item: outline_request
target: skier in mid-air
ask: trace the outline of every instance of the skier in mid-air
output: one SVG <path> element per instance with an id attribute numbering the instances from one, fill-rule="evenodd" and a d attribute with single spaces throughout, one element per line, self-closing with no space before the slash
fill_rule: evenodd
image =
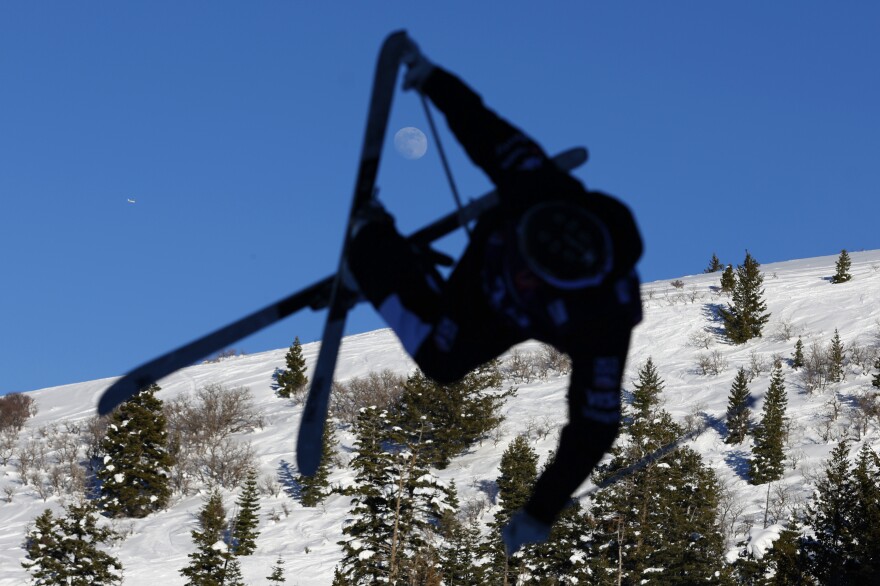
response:
<path id="1" fill-rule="evenodd" d="M 642 240 L 632 215 L 625 205 L 608 195 L 586 189 L 579 181 L 557 167 L 532 139 L 485 107 L 480 97 L 455 76 L 430 62 L 410 40 L 402 59 L 407 68 L 403 86 L 426 95 L 445 116 L 449 127 L 475 164 L 482 168 L 496 186 L 500 204 L 483 214 L 474 227 L 469 244 L 447 279 L 443 280 L 427 251 L 414 249 L 396 229 L 392 218 L 376 200 L 355 214 L 347 269 L 362 294 L 372 303 L 425 374 L 443 385 L 450 383 L 530 337 L 547 343 L 570 355 L 572 366 L 568 398 L 568 421 L 562 431 L 554 461 L 542 472 L 526 505 L 514 515 L 502 534 L 509 556 L 524 544 L 545 541 L 555 519 L 616 439 L 620 422 L 621 382 L 632 329 L 642 318 L 638 275 L 634 268 L 642 252 Z"/>

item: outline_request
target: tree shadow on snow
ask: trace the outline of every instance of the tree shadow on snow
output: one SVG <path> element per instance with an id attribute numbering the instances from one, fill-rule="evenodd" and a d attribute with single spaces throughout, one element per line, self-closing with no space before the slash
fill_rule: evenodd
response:
<path id="1" fill-rule="evenodd" d="M 478 482 L 477 487 L 480 491 L 486 494 L 492 504 L 497 504 L 497 501 L 499 490 L 497 483 L 493 480 L 482 480 Z"/>
<path id="2" fill-rule="evenodd" d="M 711 325 L 705 327 L 706 331 L 711 333 L 721 340 L 726 339 L 725 332 L 723 325 L 723 320 L 721 316 L 722 305 L 717 303 L 705 303 L 702 308 L 702 315 L 709 321 Z"/>
<path id="3" fill-rule="evenodd" d="M 750 480 L 749 471 L 749 452 L 741 449 L 739 450 L 733 450 L 727 453 L 724 458 L 727 465 L 742 479 L 746 481 Z"/>
<path id="4" fill-rule="evenodd" d="M 292 464 L 285 460 L 281 460 L 278 469 L 278 481 L 282 484 L 285 494 L 295 499 L 299 499 L 302 494 L 302 486 L 297 479 L 298 475 L 294 473 Z"/>

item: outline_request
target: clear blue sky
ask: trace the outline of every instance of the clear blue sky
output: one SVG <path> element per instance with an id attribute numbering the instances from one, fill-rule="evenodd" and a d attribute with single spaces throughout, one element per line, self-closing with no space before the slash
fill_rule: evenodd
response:
<path id="1" fill-rule="evenodd" d="M 591 161 L 575 174 L 590 186 L 618 195 L 634 209 L 648 247 L 639 268 L 646 282 L 702 272 L 714 251 L 723 262 L 740 263 L 747 249 L 762 263 L 880 247 L 877 224 L 880 207 L 880 2 L 592 2 L 409 1 L 95 2 L 2 2 L 0 13 L 0 394 L 123 374 L 125 370 L 328 275 L 335 269 L 362 139 L 375 56 L 386 33 L 405 27 L 432 59 L 465 77 L 495 109 L 535 136 L 552 153 L 577 144 L 590 147 Z M 433 142 L 424 158 L 410 161 L 396 154 L 389 144 L 378 177 L 383 200 L 408 232 L 453 207 Z M 287 347 L 296 335 L 305 343 L 319 338 L 325 315 L 307 311 L 237 345 L 248 352 Z M 490 186 L 470 165 L 449 136 L 441 135 L 463 196 L 477 196 Z M 427 126 L 416 96 L 397 93 L 389 130 Z M 350 319 L 350 334 L 382 327 L 370 309 L 361 307 Z M 443 243 L 448 252 L 460 249 L 461 237 Z"/>

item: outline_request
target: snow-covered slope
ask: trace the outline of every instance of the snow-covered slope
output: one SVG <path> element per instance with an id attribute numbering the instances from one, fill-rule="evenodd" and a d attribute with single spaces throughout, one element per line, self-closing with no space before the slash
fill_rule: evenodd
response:
<path id="1" fill-rule="evenodd" d="M 708 307 L 728 301 L 715 292 L 720 274 L 681 277 L 682 286 L 674 287 L 669 281 L 644 284 L 645 320 L 635 331 L 625 379 L 629 388 L 640 365 L 651 356 L 665 382 L 665 408 L 681 421 L 698 410 L 722 417 L 736 368 L 763 362 L 768 366 L 750 385 L 752 393 L 762 398 L 769 384 L 769 365 L 774 354 L 790 357 L 799 334 L 807 348 L 814 342 L 828 345 L 836 328 L 845 344 L 880 347 L 880 251 L 851 253 L 853 281 L 834 285 L 829 282 L 837 257 L 832 256 L 764 265 L 766 300 L 772 316 L 763 337 L 740 346 L 729 345 L 719 336 L 707 340 L 703 332 L 719 325 L 710 321 Z M 277 497 L 264 497 L 257 553 L 241 560 L 246 583 L 262 584 L 278 556 L 284 556 L 288 584 L 328 585 L 340 555 L 341 526 L 349 506 L 347 497 L 333 496 L 319 509 L 306 509 L 283 492 Z M 274 369 L 284 366 L 285 348 L 186 368 L 160 382 L 163 400 L 211 383 L 250 387 L 266 426 L 239 439 L 251 442 L 262 475 L 275 475 L 293 461 L 294 440 L 302 408 L 275 396 L 270 386 Z M 554 376 L 518 386 L 520 392 L 505 405 L 506 419 L 501 433 L 457 459 L 439 476 L 456 481 L 462 501 L 489 501 L 480 482 L 495 480 L 502 451 L 516 435 L 527 432 L 542 458 L 554 447 L 555 431 L 564 421 L 565 377 Z M 779 488 L 786 488 L 789 503 L 808 498 L 811 488 L 807 479 L 822 465 L 839 434 L 846 431 L 851 398 L 870 386 L 870 372 L 849 368 L 846 381 L 811 395 L 801 389 L 797 375 L 786 366 L 793 462 Z M 178 570 L 186 565 L 195 514 L 203 503 L 200 494 L 176 499 L 168 510 L 145 519 L 113 522 L 130 536 L 112 550 L 125 567 L 125 585 L 141 586 L 184 584 Z M 58 496 L 43 500 L 20 482 L 14 460 L 0 468 L 0 490 L 11 487 L 12 503 L 0 502 L 0 586 L 26 584 L 28 576 L 19 565 L 25 554 L 21 546 L 28 523 L 45 508 L 60 509 Z M 743 517 L 762 518 L 768 489 L 750 486 L 743 477 L 749 446 L 727 447 L 716 429 L 710 429 L 692 444 L 744 504 Z M 388 329 L 345 338 L 336 378 L 343 380 L 388 368 L 405 374 L 414 367 Z M 106 379 L 31 392 L 39 411 L 22 432 L 22 441 L 39 427 L 92 417 L 98 397 L 112 380 Z M 699 374 L 698 360 L 713 353 L 727 365 L 719 375 Z M 836 395 L 844 413 L 831 427 L 831 439 L 824 440 L 827 405 Z M 875 425 L 862 440 L 880 449 L 880 435 Z M 303 345 L 304 355 L 310 366 L 316 358 L 317 344 Z M 345 483 L 351 479 L 347 471 L 336 471 L 330 482 Z M 353 438 L 342 432 L 340 450 L 346 455 Z M 531 341 L 520 347 L 524 351 L 537 351 L 539 346 Z M 231 505 L 236 495 L 226 494 L 226 504 Z M 541 432 L 550 424 L 554 433 Z"/>

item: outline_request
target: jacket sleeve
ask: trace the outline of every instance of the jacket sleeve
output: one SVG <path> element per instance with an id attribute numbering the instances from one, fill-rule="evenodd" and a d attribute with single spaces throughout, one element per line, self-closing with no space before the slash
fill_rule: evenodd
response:
<path id="1" fill-rule="evenodd" d="M 554 166 L 542 149 L 533 139 L 486 107 L 480 96 L 454 75 L 438 67 L 432 73 L 423 87 L 425 93 L 444 115 L 450 128 L 473 162 L 485 171 L 493 182 L 500 187 L 512 182 L 519 173 Z"/>

